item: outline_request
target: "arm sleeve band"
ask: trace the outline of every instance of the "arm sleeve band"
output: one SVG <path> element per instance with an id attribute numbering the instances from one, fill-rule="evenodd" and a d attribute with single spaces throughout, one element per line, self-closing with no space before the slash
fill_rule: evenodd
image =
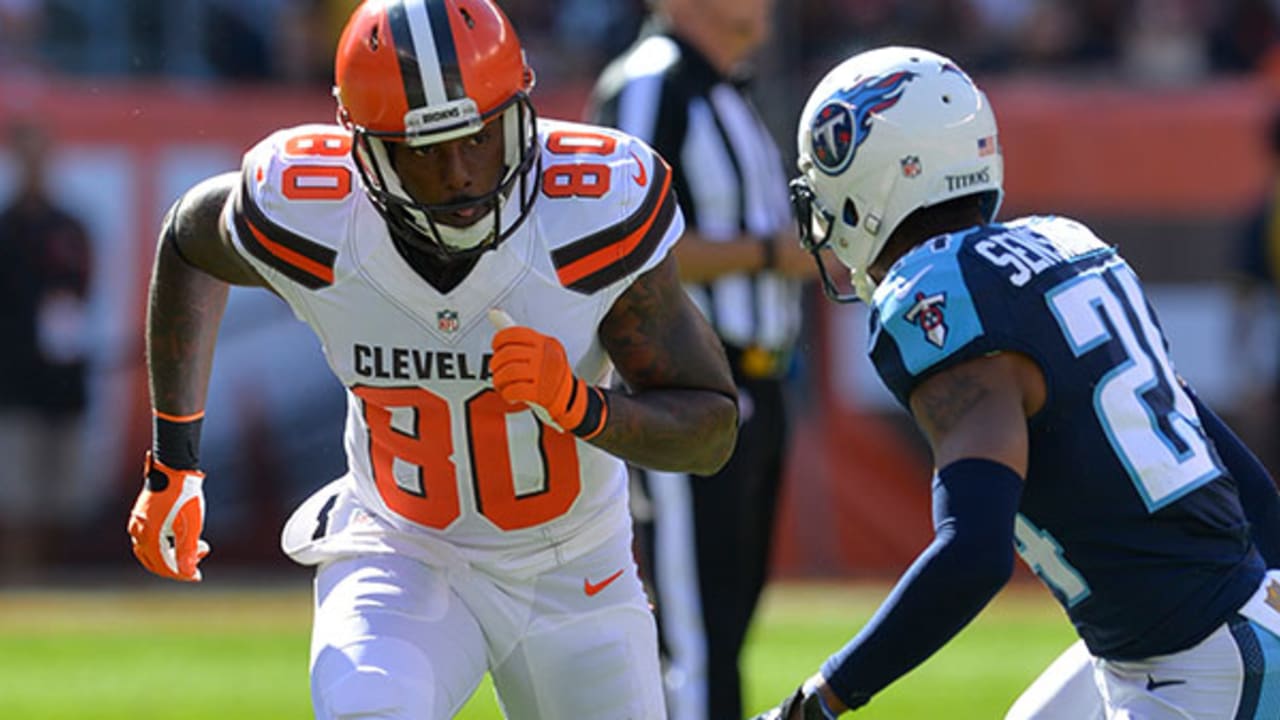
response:
<path id="1" fill-rule="evenodd" d="M 203 413 L 179 418 L 153 411 L 153 456 L 166 466 L 179 470 L 193 470 L 199 468 L 200 442 L 203 417 Z"/>
<path id="2" fill-rule="evenodd" d="M 945 466 L 933 479 L 934 539 L 909 568 L 866 626 L 846 646 L 823 663 L 822 672 L 832 690 L 851 710 L 862 706 L 876 693 L 938 651 L 975 616 L 1004 585 L 1013 571 L 1013 526 L 1022 490 L 1022 478 L 1010 467 L 985 459 L 962 459 Z"/>
<path id="3" fill-rule="evenodd" d="M 1243 511 L 1251 526 L 1251 536 L 1269 568 L 1280 568 L 1280 493 L 1270 475 L 1259 459 L 1229 427 L 1188 388 L 1184 386 L 1193 401 L 1205 432 L 1213 442 L 1219 456 L 1236 482 Z"/>

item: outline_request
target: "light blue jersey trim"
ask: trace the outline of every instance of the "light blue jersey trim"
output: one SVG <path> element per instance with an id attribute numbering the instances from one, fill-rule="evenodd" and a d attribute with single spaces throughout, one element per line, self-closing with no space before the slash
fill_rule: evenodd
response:
<path id="1" fill-rule="evenodd" d="M 1274 720 L 1280 717 L 1280 638 L 1258 623 L 1239 617 L 1228 624 L 1241 655 L 1243 676 L 1240 701 L 1234 720 Z"/>
<path id="2" fill-rule="evenodd" d="M 1256 623 L 1251 622 L 1261 648 L 1264 665 L 1264 672 L 1257 710 L 1254 717 L 1260 720 L 1264 718 L 1280 718 L 1280 638 Z"/>
<path id="3" fill-rule="evenodd" d="M 924 244 L 899 260 L 876 291 L 873 302 L 882 330 L 887 331 L 896 343 L 905 369 L 915 377 L 946 359 L 983 334 L 984 328 L 960 268 L 957 252 L 962 246 L 962 235 L 935 239 Z"/>

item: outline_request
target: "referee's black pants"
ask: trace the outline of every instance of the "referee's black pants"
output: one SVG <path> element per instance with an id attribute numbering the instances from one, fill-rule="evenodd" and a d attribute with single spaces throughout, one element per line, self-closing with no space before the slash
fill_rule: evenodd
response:
<path id="1" fill-rule="evenodd" d="M 653 599 L 659 627 L 670 720 L 720 720 L 743 717 L 739 656 L 749 625 L 765 583 L 776 506 L 782 474 L 788 428 L 781 380 L 738 378 L 741 426 L 735 450 L 726 466 L 712 477 L 638 470 L 633 471 L 638 484 L 634 501 L 639 557 Z"/>

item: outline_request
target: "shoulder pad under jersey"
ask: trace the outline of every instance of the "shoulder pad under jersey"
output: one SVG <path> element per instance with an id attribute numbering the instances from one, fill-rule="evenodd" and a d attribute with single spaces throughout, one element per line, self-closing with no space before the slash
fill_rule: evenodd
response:
<path id="1" fill-rule="evenodd" d="M 983 326 L 961 266 L 959 252 L 963 245 L 964 234 L 953 234 L 938 237 L 923 244 L 902 257 L 890 270 L 873 295 L 872 305 L 879 332 L 874 336 L 888 335 L 894 342 L 906 372 L 917 377 L 955 354 L 983 333 Z"/>
<path id="2" fill-rule="evenodd" d="M 547 238 L 559 283 L 568 289 L 588 294 L 659 264 L 683 231 L 685 223 L 672 189 L 672 171 L 664 159 L 641 140 L 620 131 L 592 125 L 546 120 L 539 121 L 542 150 L 542 174 L 537 221 L 543 236 Z"/>
<path id="3" fill-rule="evenodd" d="M 309 124 L 277 131 L 249 150 L 243 159 L 241 183 L 232 196 L 231 222 L 241 250 L 254 259 L 307 288 L 316 289 L 333 284 L 337 253 L 350 222 L 354 205 L 361 196 L 351 155 L 351 135 L 338 125 Z"/>

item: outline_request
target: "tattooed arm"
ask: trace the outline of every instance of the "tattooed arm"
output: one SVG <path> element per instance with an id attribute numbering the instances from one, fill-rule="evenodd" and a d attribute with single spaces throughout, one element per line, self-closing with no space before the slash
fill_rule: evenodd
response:
<path id="1" fill-rule="evenodd" d="M 213 177 L 192 188 L 174 204 L 164 219 L 152 272 L 146 327 L 146 355 L 153 410 L 153 444 L 144 464 L 142 487 L 126 524 L 134 555 L 145 568 L 161 577 L 183 581 L 200 581 L 198 565 L 210 549 L 201 536 L 204 521 L 203 474 L 199 469 L 200 431 L 218 329 L 226 304 L 230 284 L 262 285 L 262 279 L 236 254 L 221 230 L 220 215 L 238 179 L 235 173 Z"/>
<path id="2" fill-rule="evenodd" d="M 151 279 L 146 330 L 147 361 L 153 408 L 168 415 L 187 416 L 204 409 L 215 343 L 230 285 L 264 285 L 264 281 L 232 248 L 219 219 L 224 205 L 238 180 L 238 174 L 230 173 L 213 177 L 193 187 L 176 202 L 164 219 Z"/>
<path id="3" fill-rule="evenodd" d="M 674 260 L 669 257 L 641 277 L 616 301 L 599 328 L 599 337 L 630 392 L 609 391 L 609 415 L 605 428 L 590 442 L 624 459 L 652 469 L 711 474 L 723 466 L 733 449 L 737 431 L 736 388 L 720 341 L 679 283 Z"/>

